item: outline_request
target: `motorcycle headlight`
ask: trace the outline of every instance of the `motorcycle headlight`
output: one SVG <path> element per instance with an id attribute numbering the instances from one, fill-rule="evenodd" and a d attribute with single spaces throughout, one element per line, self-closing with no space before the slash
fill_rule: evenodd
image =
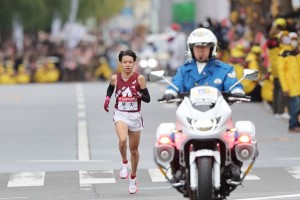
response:
<path id="1" fill-rule="evenodd" d="M 194 126 L 198 131 L 208 131 L 212 129 L 213 125 L 214 125 L 213 120 L 206 119 L 203 119 L 195 121 Z"/>
<path id="2" fill-rule="evenodd" d="M 215 128 L 219 120 L 219 118 L 215 119 L 193 119 L 187 118 L 187 120 L 191 125 L 194 129 L 195 130 L 203 132 L 209 131 Z"/>
<path id="3" fill-rule="evenodd" d="M 150 68 L 155 68 L 157 65 L 158 64 L 156 59 L 152 58 L 148 60 L 148 64 Z"/>
<path id="4" fill-rule="evenodd" d="M 146 68 L 148 64 L 147 60 L 141 60 L 139 63 L 139 64 L 142 68 Z"/>

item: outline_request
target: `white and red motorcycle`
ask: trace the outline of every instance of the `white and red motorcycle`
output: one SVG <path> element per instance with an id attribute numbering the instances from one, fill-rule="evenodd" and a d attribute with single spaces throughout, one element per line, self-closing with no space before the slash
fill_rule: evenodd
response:
<path id="1" fill-rule="evenodd" d="M 233 123 L 231 118 L 232 111 L 229 105 L 238 102 L 250 102 L 250 97 L 242 95 L 236 95 L 229 93 L 224 93 L 213 87 L 207 86 L 196 86 L 186 94 L 179 94 L 178 98 L 170 101 L 180 103 L 176 112 L 177 119 L 176 123 L 162 123 L 158 126 L 156 135 L 157 139 L 154 149 L 154 159 L 160 170 L 173 187 L 177 189 L 185 197 L 195 200 L 224 200 L 237 186 L 241 184 L 251 169 L 258 155 L 257 142 L 255 136 L 255 125 L 250 121 L 237 121 Z M 150 73 L 150 81 L 163 80 L 171 85 L 176 89 L 178 89 L 164 77 L 164 71 L 155 71 Z M 236 83 L 236 84 L 244 79 L 257 80 L 257 71 L 245 69 L 243 78 Z M 243 174 L 236 174 L 234 169 L 237 165 L 236 163 L 242 164 L 248 163 L 248 167 Z"/>

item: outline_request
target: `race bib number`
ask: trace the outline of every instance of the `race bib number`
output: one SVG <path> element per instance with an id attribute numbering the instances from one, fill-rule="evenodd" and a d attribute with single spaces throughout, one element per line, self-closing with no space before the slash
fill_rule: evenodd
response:
<path id="1" fill-rule="evenodd" d="M 125 111 L 133 111 L 138 110 L 138 102 L 136 101 L 136 97 L 124 97 L 120 96 L 122 97 L 118 97 L 118 110 Z"/>

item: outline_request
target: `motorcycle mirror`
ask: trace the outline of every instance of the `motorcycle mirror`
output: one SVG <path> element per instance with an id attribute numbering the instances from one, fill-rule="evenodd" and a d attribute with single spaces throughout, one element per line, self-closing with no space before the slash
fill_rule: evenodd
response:
<path id="1" fill-rule="evenodd" d="M 171 81 L 167 80 L 164 76 L 165 73 L 164 70 L 156 70 L 158 71 L 154 71 L 150 72 L 149 77 L 150 81 L 153 82 L 163 80 L 170 85 L 177 91 L 179 91 L 178 87 L 174 85 Z"/>
<path id="2" fill-rule="evenodd" d="M 258 78 L 258 70 L 248 69 L 244 69 L 244 76 L 246 79 L 253 80 L 257 80 Z"/>
<path id="3" fill-rule="evenodd" d="M 230 92 L 232 88 L 233 88 L 243 80 L 246 79 L 253 80 L 257 80 L 258 78 L 258 72 L 257 70 L 249 69 L 244 69 L 243 72 L 243 77 L 235 83 L 234 83 L 229 89 Z"/>
<path id="4" fill-rule="evenodd" d="M 164 78 L 164 74 L 166 73 L 162 70 L 157 70 L 159 71 L 154 71 L 150 72 L 149 77 L 150 81 L 153 82 L 160 81 L 158 80 L 163 80 Z"/>

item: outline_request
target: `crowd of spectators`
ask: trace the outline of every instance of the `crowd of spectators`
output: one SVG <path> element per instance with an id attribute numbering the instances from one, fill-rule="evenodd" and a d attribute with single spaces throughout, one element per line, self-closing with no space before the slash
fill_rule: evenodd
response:
<path id="1" fill-rule="evenodd" d="M 107 80 L 112 74 L 118 72 L 119 68 L 117 60 L 117 55 L 120 50 L 130 48 L 137 52 L 141 51 L 145 43 L 145 39 L 147 35 L 147 31 L 138 31 L 138 29 L 131 32 L 115 31 L 110 31 L 110 43 L 106 41 L 101 31 L 90 33 L 92 39 L 82 39 L 74 49 L 67 48 L 66 41 L 62 40 L 52 39 L 50 33 L 41 31 L 36 34 L 25 34 L 24 37 L 22 52 L 18 50 L 17 46 L 12 39 L 0 40 L 0 84 L 45 83 L 62 82 L 84 81 Z M 269 32 L 277 19 L 270 20 L 270 24 L 267 24 L 264 31 L 253 32 L 242 20 L 232 24 L 229 19 L 224 19 L 220 21 L 208 18 L 197 26 L 211 29 L 217 36 L 219 43 L 219 57 L 224 61 L 231 64 L 235 67 L 238 76 L 241 76 L 242 69 L 246 67 L 255 68 L 259 70 L 260 74 L 260 80 L 256 83 L 245 83 L 246 92 L 252 95 L 254 101 L 261 101 L 262 99 L 268 102 L 272 101 L 271 92 L 262 87 L 264 82 L 269 81 L 271 73 L 271 64 L 270 53 L 268 46 Z M 294 32 L 298 37 L 300 32 L 300 21 L 289 17 L 289 19 L 285 19 L 285 29 L 290 32 Z M 182 40 L 182 46 L 186 47 L 186 41 Z M 182 65 L 178 62 L 178 66 Z"/>
<path id="2" fill-rule="evenodd" d="M 70 82 L 79 81 L 107 80 L 111 75 L 119 70 L 118 64 L 116 56 L 120 50 L 128 47 L 139 49 L 142 44 L 144 35 L 138 34 L 131 34 L 124 32 L 117 32 L 111 33 L 113 43 L 109 44 L 105 42 L 101 31 L 94 33 L 89 33 L 90 37 L 88 39 L 84 38 L 77 44 L 75 48 L 68 48 L 65 40 L 52 39 L 49 32 L 40 31 L 38 34 L 25 34 L 22 52 L 18 49 L 16 44 L 12 39 L 0 40 L 0 84 L 13 84 L 36 83 Z"/>
<path id="3" fill-rule="evenodd" d="M 131 32 L 119 31 L 111 31 L 109 43 L 104 37 L 102 31 L 89 33 L 92 37 L 84 38 L 73 48 L 68 48 L 65 41 L 51 38 L 51 33 L 41 31 L 36 34 L 24 34 L 23 47 L 22 52 L 18 49 L 16 43 L 11 39 L 0 40 L 0 84 L 52 83 L 61 82 L 93 81 L 108 80 L 112 74 L 121 71 L 117 58 L 118 53 L 122 50 L 129 48 L 137 52 L 141 52 L 145 46 L 147 34 L 146 29 L 142 28 Z M 289 108 L 289 103 L 294 97 L 290 96 L 290 91 L 283 91 L 282 87 L 286 88 L 286 72 L 290 69 L 289 65 L 290 61 L 286 62 L 286 52 L 292 52 L 294 66 L 300 69 L 299 39 L 300 31 L 300 21 L 296 18 L 274 18 L 264 27 L 263 31 L 253 31 L 243 20 L 233 23 L 228 19 L 224 19 L 220 21 L 208 18 L 197 26 L 211 29 L 218 38 L 219 46 L 218 55 L 221 60 L 232 65 L 235 69 L 239 79 L 242 75 L 243 69 L 248 68 L 259 70 L 259 81 L 242 81 L 246 94 L 251 96 L 253 101 L 263 101 L 268 108 L 273 111 L 275 117 L 280 118 L 290 118 L 290 111 L 294 108 Z M 171 46 L 171 42 L 176 41 L 177 34 L 171 34 L 172 37 L 166 37 L 166 44 Z M 176 70 L 176 66 L 171 66 L 166 65 L 164 70 Z M 182 38 L 180 46 L 186 47 L 186 41 Z M 165 52 L 170 54 L 169 61 L 172 60 L 172 52 Z M 296 96 L 300 98 L 300 89 Z M 165 48 L 174 50 L 179 48 Z M 173 29 L 179 33 L 181 30 Z M 182 64 L 178 62 L 178 67 Z"/>

